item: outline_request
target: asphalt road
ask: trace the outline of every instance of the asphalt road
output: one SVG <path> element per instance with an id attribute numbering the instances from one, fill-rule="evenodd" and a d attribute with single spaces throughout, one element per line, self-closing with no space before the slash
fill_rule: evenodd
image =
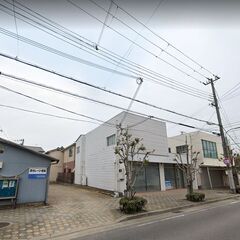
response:
<path id="1" fill-rule="evenodd" d="M 181 212 L 169 217 L 147 221 L 141 223 L 137 223 L 119 228 L 83 237 L 75 238 L 73 240 L 240 240 L 240 201 L 233 201 L 225 205 L 203 209 L 192 212 Z"/>

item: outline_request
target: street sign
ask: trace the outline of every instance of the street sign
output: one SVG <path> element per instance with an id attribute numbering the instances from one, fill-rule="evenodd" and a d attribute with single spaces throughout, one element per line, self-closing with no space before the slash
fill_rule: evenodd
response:
<path id="1" fill-rule="evenodd" d="M 225 158 L 223 161 L 225 165 L 230 165 L 231 162 L 230 159 Z"/>
<path id="2" fill-rule="evenodd" d="M 47 168 L 29 168 L 28 178 L 31 179 L 46 179 L 47 175 Z"/>

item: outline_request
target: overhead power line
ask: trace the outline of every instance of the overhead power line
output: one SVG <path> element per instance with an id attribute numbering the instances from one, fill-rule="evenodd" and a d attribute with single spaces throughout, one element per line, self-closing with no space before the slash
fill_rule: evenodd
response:
<path id="1" fill-rule="evenodd" d="M 135 79 L 138 77 L 135 75 L 128 74 L 120 71 L 109 68 L 99 64 L 97 64 L 81 58 L 65 53 L 54 48 L 48 47 L 47 45 L 41 44 L 37 42 L 24 37 L 20 35 L 17 36 L 13 33 L 0 27 L 0 33 L 4 33 L 3 34 L 11 37 L 16 38 L 16 37 L 21 41 L 36 47 L 52 53 L 71 60 L 76 61 L 89 66 L 100 69 L 105 71 L 112 72 L 125 77 L 129 77 Z"/>
<path id="2" fill-rule="evenodd" d="M 131 65 L 133 67 L 137 68 L 139 73 L 146 75 L 146 71 L 148 76 L 141 76 L 145 78 L 145 79 L 150 76 L 152 81 L 159 84 L 166 86 L 166 84 L 170 84 L 172 89 L 182 91 L 190 95 L 191 95 L 191 91 L 185 89 L 190 87 L 178 82 L 168 77 L 161 75 L 163 74 L 156 73 L 138 64 L 136 64 L 130 61 L 125 59 L 124 62 Z M 93 51 L 96 48 L 92 46 L 95 44 L 89 40 L 86 42 L 82 40 L 83 37 L 67 29 L 47 18 L 32 10 L 27 8 L 29 12 L 31 10 L 37 17 L 31 13 L 27 13 L 39 19 L 47 24 L 50 22 L 50 26 L 55 28 L 59 31 L 64 32 L 62 33 L 67 34 L 71 37 L 66 39 L 75 42 L 73 43 L 79 44 L 83 47 L 87 47 L 88 49 Z M 65 40 L 56 36 L 55 34 L 59 34 L 59 33 L 52 29 L 46 26 L 44 26 L 40 23 L 27 17 L 20 13 L 17 13 L 17 17 L 21 16 L 30 20 L 37 24 L 41 27 L 36 26 L 21 18 L 20 19 L 25 22 L 63 41 L 71 45 L 76 47 L 77 46 Z M 95 55 L 100 54 L 105 57 L 105 61 L 109 62 L 109 59 L 113 60 L 115 65 L 119 65 L 119 58 L 122 62 L 122 57 L 106 49 L 101 47 L 98 51 L 94 51 L 94 53 L 89 53 Z M 120 67 L 124 69 L 124 70 L 133 71 L 128 69 L 126 65 Z M 55 33 L 53 34 L 45 30 L 40 27 L 46 28 Z M 0 9 L 10 15 L 9 10 L 11 13 L 11 9 L 8 8 L 8 12 L 7 11 Z M 203 91 L 192 87 L 196 91 L 203 93 Z M 181 85 L 181 87 L 174 87 L 173 84 Z M 161 83 L 155 82 L 161 78 Z M 6 32 L 7 30 L 4 29 L 4 34 L 10 34 Z M 61 37 L 67 38 L 66 36 L 60 34 Z M 12 32 L 10 37 L 14 37 Z M 113 57 L 118 58 L 117 60 L 114 60 Z M 72 34 L 67 33 L 64 31 L 68 31 Z M 152 75 L 155 75 L 154 80 Z M 28 44 L 32 44 L 29 41 Z M 39 42 L 37 46 L 39 48 Z M 40 19 L 40 17 L 45 19 Z M 136 69 L 134 73 L 136 74 Z M 2 5 L 3 6 L 6 8 L 6 6 Z M 162 80 L 165 79 L 165 82 Z M 139 67 L 141 71 L 139 71 Z M 75 40 L 71 39 L 74 38 Z M 83 50 L 82 48 L 79 49 Z M 86 40 L 86 38 L 83 39 Z M 25 40 L 26 42 L 26 37 Z"/>
<path id="3" fill-rule="evenodd" d="M 24 108 L 20 108 L 15 106 L 10 105 L 0 104 L 0 107 L 6 108 L 19 111 L 25 112 L 33 114 L 45 116 L 50 117 L 67 120 L 73 121 L 90 123 L 100 125 L 101 123 L 91 121 L 75 118 L 60 116 L 61 115 L 56 115 L 43 112 L 41 112 Z M 134 127 L 141 124 L 150 119 L 145 119 L 139 123 L 135 124 L 132 126 L 130 126 L 130 129 L 134 131 L 136 131 L 148 133 L 152 135 L 158 136 L 165 137 L 165 135 L 154 133 L 156 132 L 146 131 L 147 130 L 132 128 Z M 115 128 L 116 128 L 116 126 L 107 122 L 103 122 L 105 121 L 101 120 L 103 123 L 102 124 L 106 126 L 106 127 Z M 8 139 L 10 138 L 6 136 L 7 140 Z M 0 130 L 0 132 L 5 132 Z M 178 140 L 176 141 L 180 141 L 182 140 Z M 88 117 L 90 117 L 89 115 Z"/>
<path id="4" fill-rule="evenodd" d="M 91 86 L 98 89 L 99 90 L 104 90 L 104 91 L 112 94 L 132 101 L 132 102 L 136 102 L 147 106 L 152 107 L 156 109 L 168 112 L 172 114 L 179 115 L 179 116 L 188 118 L 194 120 L 202 122 L 209 125 L 217 125 L 217 124 L 212 122 L 203 120 L 198 118 L 186 115 L 175 111 L 160 107 L 144 101 L 139 100 L 134 97 L 131 97 L 115 92 L 104 89 L 101 88 L 101 87 L 94 85 L 87 84 L 87 86 Z M 68 94 L 72 96 L 79 97 L 83 98 L 87 100 L 90 100 L 90 98 L 84 97 L 77 94 L 72 93 L 68 91 L 64 90 L 49 86 L 45 84 L 37 83 L 33 81 L 22 78 L 9 74 L 2 72 L 0 72 L 0 76 L 4 76 L 15 80 L 30 84 L 37 86 L 42 87 L 56 91 L 64 93 L 64 94 Z M 122 108 L 121 110 L 126 110 Z M 102 104 L 106 104 L 102 102 Z"/>
<path id="5" fill-rule="evenodd" d="M 178 52 L 182 54 L 185 57 L 200 67 L 200 69 L 202 69 L 206 71 L 210 74 L 214 76 L 216 75 L 214 74 L 209 70 L 192 58 L 190 57 L 178 48 L 172 44 L 164 38 L 155 32 L 150 28 L 143 23 L 134 16 L 131 14 L 121 6 L 114 1 L 112 1 L 118 8 L 129 16 L 145 28 L 149 31 L 154 35 L 174 49 Z"/>
<path id="6" fill-rule="evenodd" d="M 76 112 L 59 106 L 31 96 L 17 91 L 7 87 L 0 85 L 0 88 L 9 92 L 11 92 L 21 96 L 38 102 L 55 108 L 60 110 L 64 111 L 80 116 L 96 121 L 106 124 L 109 124 L 97 118 L 87 116 L 87 115 L 79 113 Z M 138 111 L 129 110 L 129 113 L 152 119 L 163 122 L 165 122 L 178 125 L 181 126 L 193 129 L 195 129 L 207 132 L 212 132 L 205 129 L 199 128 L 196 126 L 191 125 L 162 118 L 157 117 L 152 115 L 149 115 L 144 113 L 136 112 Z M 121 107 L 116 107 L 125 111 L 128 109 L 124 109 Z M 112 104 L 108 104 L 109 106 Z M 109 125 L 114 125 L 112 124 L 111 124 Z"/>
<path id="7" fill-rule="evenodd" d="M 178 67 L 164 59 L 160 57 L 151 51 L 146 48 L 135 42 L 131 39 L 125 35 L 114 28 L 108 25 L 101 20 L 99 18 L 92 14 L 87 11 L 77 4 L 72 2 L 73 1 L 68 0 L 66 0 L 77 8 L 84 12 L 88 15 L 107 27 L 116 33 L 120 36 L 132 43 L 149 54 L 155 58 L 160 60 L 161 61 L 162 61 L 168 65 L 174 68 L 185 75 L 191 78 L 200 83 L 202 83 L 202 81 L 200 80 Z M 156 43 L 155 45 L 157 46 Z"/>
<path id="8" fill-rule="evenodd" d="M 102 70 L 111 72 L 116 73 L 123 76 L 128 77 L 135 79 L 139 78 L 138 77 L 137 75 L 132 75 L 122 72 L 118 71 L 115 69 L 108 68 L 104 66 L 94 63 L 88 61 L 72 55 L 62 52 L 58 50 L 39 43 L 21 36 L 18 36 L 18 39 L 26 43 L 57 55 L 71 60 L 76 61 L 89 66 L 97 68 Z M 141 73 L 145 80 L 151 81 L 158 84 L 162 85 L 189 95 L 207 100 L 211 100 L 211 96 L 208 96 L 207 93 L 196 92 L 195 90 L 187 89 L 190 87 L 186 86 L 176 86 L 168 80 L 169 81 L 163 80 L 157 80 L 159 79 L 141 71 L 133 70 L 129 70 L 131 73 L 136 74 Z M 8 36 L 12 37 L 16 37 L 13 33 L 1 28 L 0 29 L 0 33 L 2 33 Z"/>
<path id="9" fill-rule="evenodd" d="M 161 53 L 164 52 L 164 53 L 180 63 L 186 67 L 199 75 L 204 78 L 208 78 L 205 75 L 200 72 L 184 62 L 183 61 L 172 54 L 168 52 L 168 51 L 161 47 L 157 44 L 155 43 L 151 40 L 142 34 L 140 33 L 132 27 L 127 24 L 127 23 L 116 16 L 110 13 L 103 7 L 97 3 L 93 0 L 88 0 L 91 2 L 99 8 L 101 9 L 108 14 L 114 19 L 115 19 L 122 24 L 134 32 L 143 39 L 151 44 L 155 47 L 159 49 L 160 49 Z M 72 1 L 68 0 L 67 1 L 72 3 Z M 106 22 L 103 23 L 106 25 L 108 25 L 104 23 Z M 202 83 L 201 80 L 200 83 Z M 194 80 L 196 80 L 195 78 Z"/>
<path id="10" fill-rule="evenodd" d="M 230 89 L 223 94 L 220 98 L 222 101 L 228 100 L 238 95 L 234 94 L 236 95 L 232 95 L 237 92 L 240 88 L 240 82 L 239 82 Z"/>
<path id="11" fill-rule="evenodd" d="M 80 62 L 86 64 L 90 66 L 94 66 L 97 64 L 93 65 L 87 61 L 81 59 L 77 57 L 64 53 L 60 51 L 35 42 L 22 37 L 20 35 L 19 38 L 20 39 L 24 41 L 28 41 L 26 42 L 32 44 L 35 46 L 35 43 L 37 44 L 36 46 L 43 49 L 43 50 L 47 50 L 51 52 L 52 53 L 68 58 L 71 60 Z M 202 93 L 201 95 L 189 90 L 189 89 L 184 90 L 180 88 L 182 86 L 178 86 L 178 91 L 183 91 L 183 92 L 196 97 L 203 98 L 204 98 L 204 95 Z M 102 66 L 102 69 L 112 71 L 122 75 L 136 79 L 137 77 L 138 76 L 130 75 L 126 75 L 125 73 L 110 69 L 106 68 L 107 67 Z M 157 79 L 155 78 L 151 78 L 147 76 L 144 75 L 144 79 L 146 80 L 153 81 Z M 4 29 L 3 33 L 7 33 L 5 34 L 8 35 L 15 34 L 5 30 Z M 174 89 L 177 89 L 171 84 L 170 83 L 170 87 Z M 5 57 L 10 57 L 5 54 L 0 54 Z M 17 61 L 19 61 L 19 58 L 11 58 Z M 162 83 L 158 83 L 165 86 L 169 86 L 167 85 Z M 209 100 L 208 96 L 204 99 Z M 96 67 L 99 67 L 101 70 L 101 65 L 100 65 Z M 0 33 L 1 31 L 2 33 L 2 29 L 0 27 Z"/>
<path id="12" fill-rule="evenodd" d="M 123 97 L 129 100 L 132 100 L 132 98 L 116 92 L 102 88 L 98 86 L 85 82 L 69 76 L 43 67 L 38 65 L 35 65 L 31 63 L 25 61 L 18 58 L 15 58 L 5 54 L 1 54 L 0 52 L 0 56 L 2 56 L 10 59 L 15 60 L 19 62 L 27 65 L 44 71 L 50 73 L 67 79 L 87 86 L 93 88 L 106 92 L 110 94 L 117 95 L 115 96 Z M 154 105 L 152 104 L 147 103 L 148 105 L 155 108 L 159 108 L 161 110 L 168 110 Z M 146 102 L 145 102 L 135 99 L 134 101 L 138 102 L 139 103 L 146 104 Z M 185 116 L 187 116 L 186 114 Z"/>
<path id="13" fill-rule="evenodd" d="M 99 124 L 101 123 L 86 120 L 74 118 L 62 116 L 48 113 L 36 111 L 35 110 L 31 110 L 23 108 L 21 108 L 14 106 L 2 104 L 0 104 L 0 107 L 11 109 L 17 110 L 30 113 L 46 116 L 52 117 L 55 118 L 70 120 L 75 121 L 90 123 L 95 124 Z"/>
<path id="14" fill-rule="evenodd" d="M 0 88 L 9 92 L 11 92 L 26 98 L 36 101 L 45 105 L 47 105 L 63 111 L 86 118 L 102 123 L 106 123 L 105 122 L 99 119 L 92 117 L 90 117 L 86 115 L 72 111 L 68 109 L 66 109 L 62 107 L 55 105 L 39 99 L 33 97 L 22 93 L 6 87 L 2 85 L 0 85 Z"/>

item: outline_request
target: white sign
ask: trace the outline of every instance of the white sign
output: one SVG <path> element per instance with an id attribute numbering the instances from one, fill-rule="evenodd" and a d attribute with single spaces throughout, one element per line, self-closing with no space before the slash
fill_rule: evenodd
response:
<path id="1" fill-rule="evenodd" d="M 33 179 L 45 179 L 47 175 L 47 168 L 29 168 L 28 178 Z"/>
<path id="2" fill-rule="evenodd" d="M 9 184 L 9 188 L 15 187 L 15 181 L 10 181 Z"/>
<path id="3" fill-rule="evenodd" d="M 8 180 L 4 180 L 2 184 L 2 190 L 4 188 L 8 188 Z"/>

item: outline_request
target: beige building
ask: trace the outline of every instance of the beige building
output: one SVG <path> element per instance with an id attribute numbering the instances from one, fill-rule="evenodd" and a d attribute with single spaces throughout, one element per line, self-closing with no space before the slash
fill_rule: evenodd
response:
<path id="1" fill-rule="evenodd" d="M 51 166 L 50 177 L 50 182 L 55 182 L 57 181 L 58 173 L 62 173 L 63 171 L 63 162 L 64 156 L 63 151 L 64 153 L 64 149 L 63 147 L 60 147 L 53 149 L 46 152 L 46 154 L 59 160 L 60 161 L 56 164 L 52 164 Z"/>
<path id="2" fill-rule="evenodd" d="M 68 173 L 73 173 L 75 169 L 74 170 L 75 166 L 75 155 L 76 147 L 76 143 L 74 143 L 70 145 L 65 148 L 63 152 L 63 172 Z"/>
<path id="3" fill-rule="evenodd" d="M 196 179 L 194 185 L 194 189 L 201 188 L 219 188 L 228 186 L 228 179 L 226 173 L 226 166 L 223 161 L 223 151 L 221 137 L 219 136 L 199 131 L 195 131 L 197 132 L 186 133 L 176 136 L 168 138 L 169 147 L 169 151 L 175 154 L 182 154 L 186 153 L 186 140 L 188 147 L 192 146 L 193 152 L 199 152 L 197 166 L 199 170 L 196 175 Z"/>
<path id="4" fill-rule="evenodd" d="M 58 164 L 51 165 L 50 183 L 51 182 L 61 181 L 64 182 L 72 182 L 74 177 L 75 159 L 75 148 L 76 144 L 74 143 L 64 148 L 65 147 L 60 147 L 47 151 L 46 154 L 59 160 Z"/>

